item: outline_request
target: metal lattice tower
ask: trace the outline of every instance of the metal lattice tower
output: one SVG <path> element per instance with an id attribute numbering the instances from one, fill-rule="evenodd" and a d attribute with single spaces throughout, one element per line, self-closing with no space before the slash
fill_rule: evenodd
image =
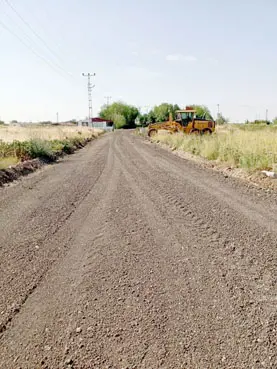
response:
<path id="1" fill-rule="evenodd" d="M 110 104 L 110 102 L 112 98 L 112 96 L 106 96 L 104 97 L 107 101 L 106 105 L 109 106 Z"/>
<path id="2" fill-rule="evenodd" d="M 96 86 L 91 84 L 91 77 L 93 77 L 97 74 L 93 73 L 94 74 L 89 73 L 85 74 L 86 73 L 82 73 L 83 76 L 88 78 L 88 82 L 87 86 L 88 90 L 88 101 L 89 113 L 88 117 L 89 119 L 92 118 L 92 89 Z"/>

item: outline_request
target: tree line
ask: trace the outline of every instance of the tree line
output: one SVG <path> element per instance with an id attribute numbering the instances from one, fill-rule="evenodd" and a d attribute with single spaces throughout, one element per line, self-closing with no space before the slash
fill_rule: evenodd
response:
<path id="1" fill-rule="evenodd" d="M 174 120 L 177 110 L 182 110 L 178 104 L 162 103 L 153 107 L 148 113 L 141 113 L 137 107 L 121 102 L 114 102 L 113 104 L 101 106 L 100 117 L 114 122 L 115 128 L 133 128 L 139 125 L 146 126 L 149 124 L 157 122 L 164 122 L 169 120 L 170 113 Z M 204 105 L 192 104 L 188 106 L 192 106 L 196 111 L 196 116 L 200 118 L 213 119 L 210 111 L 208 107 Z M 224 117 L 220 112 L 216 119 L 216 123 L 220 126 L 229 122 L 228 118 Z M 247 121 L 244 123 L 249 124 L 259 124 L 268 123 L 277 124 L 277 117 L 270 122 L 259 120 L 253 122 Z M 76 119 L 72 119 L 71 123 L 77 123 Z M 0 125 L 4 125 L 4 121 L 0 121 Z M 17 121 L 13 119 L 12 123 L 16 123 Z M 52 122 L 40 122 L 46 124 Z"/>
<path id="2" fill-rule="evenodd" d="M 159 105 L 155 106 L 147 113 L 142 114 L 135 106 L 129 105 L 122 102 L 115 102 L 110 105 L 106 105 L 102 107 L 100 113 L 100 117 L 114 122 L 116 128 L 133 128 L 138 125 L 146 126 L 151 123 L 168 121 L 171 114 L 174 120 L 177 110 L 182 110 L 178 104 L 163 103 Z M 210 111 L 207 106 L 203 105 L 191 104 L 193 105 L 188 105 L 192 107 L 196 110 L 196 116 L 200 118 L 213 119 Z M 222 124 L 227 123 L 227 119 L 220 114 L 218 117 L 218 124 Z"/>

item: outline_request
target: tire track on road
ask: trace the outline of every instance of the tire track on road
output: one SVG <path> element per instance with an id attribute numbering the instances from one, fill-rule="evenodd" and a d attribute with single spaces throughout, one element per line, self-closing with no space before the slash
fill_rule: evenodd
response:
<path id="1" fill-rule="evenodd" d="M 178 181 L 171 185 L 171 178 L 164 173 L 166 178 L 163 182 L 161 174 L 155 176 L 155 167 L 150 171 L 145 160 L 145 155 L 142 159 L 137 150 L 131 145 L 124 145 L 124 154 L 128 156 L 129 168 L 140 188 L 147 188 L 150 199 L 160 198 L 156 203 L 166 220 L 171 213 L 175 223 L 169 224 L 172 232 L 175 224 L 179 222 L 180 227 L 189 227 L 192 236 L 198 245 L 204 242 L 202 257 L 209 255 L 206 262 L 213 267 L 217 268 L 216 276 L 221 280 L 222 290 L 229 291 L 228 301 L 234 306 L 233 310 L 236 314 L 237 324 L 245 327 L 244 331 L 236 330 L 234 334 L 240 342 L 247 341 L 251 344 L 252 337 L 256 337 L 256 343 L 263 342 L 268 342 L 268 356 L 264 354 L 264 360 L 268 363 L 268 357 L 274 357 L 275 348 L 272 344 L 276 336 L 276 321 L 274 317 L 275 310 L 272 303 L 272 296 L 276 296 L 275 276 L 274 272 L 276 264 L 276 259 L 271 267 L 264 268 L 263 264 L 258 265 L 259 259 L 255 259 L 255 255 L 247 255 L 243 245 L 251 240 L 273 246 L 270 252 L 274 253 L 275 237 L 261 228 L 262 237 L 256 234 L 252 227 L 246 240 L 238 233 L 234 238 L 234 233 L 230 228 L 230 236 L 226 231 L 226 227 L 223 228 L 225 237 L 217 230 L 222 221 L 204 223 L 205 213 L 205 203 L 202 203 L 202 213 L 197 211 L 197 206 L 201 204 L 201 194 L 199 193 L 198 201 L 188 185 L 190 179 L 178 186 Z M 220 209 L 216 210 L 216 202 L 213 207 L 213 214 L 218 216 Z M 186 193 L 187 189 L 191 194 L 189 200 L 181 194 Z M 257 288 L 257 282 L 262 280 L 263 290 Z M 167 199 L 169 203 L 168 207 L 163 202 Z M 263 272 L 268 279 L 263 280 Z M 185 217 L 179 215 L 181 210 Z M 233 220 L 228 213 L 230 222 Z M 150 187 L 145 184 L 153 183 Z M 260 320 L 261 312 L 264 317 Z M 178 235 L 178 228 L 174 232 Z M 136 150 L 136 155 L 131 153 Z M 206 219 L 212 219 L 209 215 Z M 248 327 L 244 324 L 248 321 Z M 123 159 L 123 152 L 120 157 Z M 128 136 L 125 141 L 129 140 Z M 139 171 L 140 175 L 136 176 Z"/>
<path id="2" fill-rule="evenodd" d="M 66 248 L 66 252 L 53 263 L 37 288 L 27 300 L 0 339 L 0 368 L 30 367 L 76 369 L 107 368 L 170 369 L 183 368 L 275 368 L 277 363 L 276 348 L 277 337 L 276 294 L 276 233 L 264 224 L 263 216 L 270 213 L 270 223 L 274 218 L 270 208 L 262 207 L 262 198 L 249 207 L 253 195 L 238 186 L 237 191 L 244 198 L 239 206 L 235 183 L 217 179 L 216 175 L 176 158 L 154 146 L 146 145 L 138 138 L 125 131 L 119 131 L 104 137 L 99 149 L 103 150 L 104 169 L 97 183 L 60 229 L 43 244 L 46 249 Z M 79 173 L 90 167 L 87 184 L 95 174 L 95 166 L 102 161 L 100 152 L 94 166 L 89 154 L 80 157 L 89 162 L 80 164 Z M 74 184 L 74 192 L 82 185 L 83 175 Z M 235 197 L 227 201 L 223 198 L 230 190 Z M 74 170 L 69 162 L 60 172 Z M 216 186 L 225 186 L 219 195 Z M 48 180 L 52 183 L 60 182 L 56 177 Z M 203 175 L 207 176 L 204 187 L 202 180 Z M 253 208 L 258 213 L 252 218 Z M 88 151 L 93 155 L 95 150 Z M 209 191 L 204 190 L 209 185 Z"/>
<path id="3" fill-rule="evenodd" d="M 0 324 L 0 340 L 3 333 L 5 332 L 15 316 L 20 313 L 21 309 L 29 298 L 37 288 L 52 265 L 62 254 L 66 253 L 68 248 L 67 244 L 72 240 L 72 233 L 68 238 L 63 241 L 62 248 L 62 252 L 60 247 L 53 252 L 51 256 L 48 256 L 48 262 L 46 265 L 42 265 L 39 272 L 32 279 L 25 288 L 25 291 L 20 293 L 17 297 L 17 301 L 13 300 L 14 301 L 9 309 L 5 310 L 2 310 Z M 34 249 L 38 250 L 41 249 L 47 245 L 51 245 L 51 243 L 55 243 L 55 238 L 58 232 L 63 233 L 63 228 L 66 228 L 67 223 L 72 215 L 83 201 L 85 201 L 96 185 L 101 178 L 105 169 L 105 160 L 103 156 L 100 161 L 100 170 L 97 174 L 91 187 L 89 187 L 82 193 L 77 194 L 77 199 L 72 202 L 68 211 L 59 218 L 57 222 L 53 222 L 53 229 L 49 230 L 40 238 L 33 241 L 35 245 Z M 2 274 L 1 280 L 3 284 L 8 284 Z M 24 247 L 24 243 L 19 242 L 16 247 Z M 2 296 L 3 301 L 7 301 L 7 299 L 3 293 Z M 32 218 L 37 219 L 35 213 Z M 30 247 L 30 243 L 28 241 L 28 247 Z M 5 259 L 5 254 L 1 256 Z M 32 232 L 31 228 L 28 232 Z M 3 264 L 1 268 L 4 268 Z M 5 270 L 3 269 L 0 272 Z"/>

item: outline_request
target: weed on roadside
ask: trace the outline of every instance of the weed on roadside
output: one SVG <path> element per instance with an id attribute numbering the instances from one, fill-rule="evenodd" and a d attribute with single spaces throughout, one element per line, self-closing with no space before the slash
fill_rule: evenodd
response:
<path id="1" fill-rule="evenodd" d="M 67 154 L 71 154 L 78 148 L 83 147 L 88 140 L 96 137 L 92 134 L 90 138 L 85 138 L 81 136 L 73 137 L 61 140 L 57 140 L 57 139 L 49 141 L 37 138 L 22 142 L 18 141 L 14 141 L 10 143 L 5 142 L 0 140 L 0 168 L 3 169 L 20 161 L 22 162 L 31 159 L 37 158 L 41 158 L 49 160 L 55 160 L 56 157 L 62 155 L 63 153 Z"/>
<path id="2" fill-rule="evenodd" d="M 242 129 L 238 127 L 231 127 L 228 129 L 220 131 L 210 136 L 198 136 L 179 134 L 158 134 L 152 140 L 163 143 L 168 145 L 172 148 L 181 150 L 211 160 L 215 160 L 220 162 L 224 162 L 235 167 L 243 168 L 249 171 L 262 170 L 271 170 L 277 162 L 277 130 L 272 128 L 264 127 L 264 129 Z"/>

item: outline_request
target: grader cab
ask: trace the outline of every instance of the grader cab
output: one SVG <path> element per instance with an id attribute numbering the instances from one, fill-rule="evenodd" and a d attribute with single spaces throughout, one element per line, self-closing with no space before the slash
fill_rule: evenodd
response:
<path id="1" fill-rule="evenodd" d="M 148 129 L 148 136 L 150 137 L 156 134 L 160 130 L 164 130 L 168 131 L 172 133 L 182 132 L 186 134 L 212 134 L 215 130 L 215 121 L 211 119 L 207 119 L 204 117 L 200 117 L 196 115 L 196 110 L 190 107 L 186 107 L 186 109 L 177 111 L 176 114 L 175 120 L 172 119 L 172 116 L 169 117 L 169 121 L 165 122 L 149 124 Z"/>

